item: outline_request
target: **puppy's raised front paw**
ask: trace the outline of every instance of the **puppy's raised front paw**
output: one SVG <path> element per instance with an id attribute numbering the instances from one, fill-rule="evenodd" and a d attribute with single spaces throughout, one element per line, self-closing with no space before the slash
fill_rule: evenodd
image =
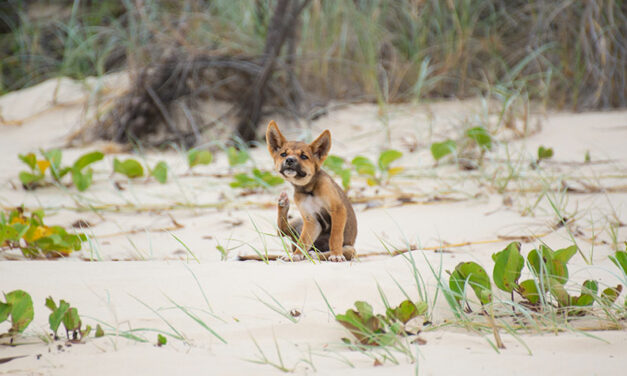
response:
<path id="1" fill-rule="evenodd" d="M 283 208 L 284 207 L 288 207 L 289 205 L 289 198 L 287 194 L 287 192 L 282 192 L 279 197 L 278 202 L 278 206 Z"/>
<path id="2" fill-rule="evenodd" d="M 302 261 L 306 258 L 303 254 L 299 253 L 294 253 L 290 255 L 285 255 L 280 257 L 281 260 L 283 261 L 287 261 L 287 262 L 291 261 L 295 262 Z M 291 260 L 290 258 L 291 255 Z"/>
<path id="3" fill-rule="evenodd" d="M 341 255 L 331 255 L 328 257 L 328 261 L 335 262 L 343 262 L 347 261 L 343 254 L 339 254 Z"/>

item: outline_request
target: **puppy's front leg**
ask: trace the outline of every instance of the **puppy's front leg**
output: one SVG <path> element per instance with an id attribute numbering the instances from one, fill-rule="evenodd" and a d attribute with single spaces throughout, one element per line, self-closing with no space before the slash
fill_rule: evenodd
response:
<path id="1" fill-rule="evenodd" d="M 277 209 L 278 213 L 277 217 L 278 235 L 281 236 L 288 236 L 295 242 L 297 241 L 299 236 L 298 233 L 299 229 L 293 228 L 291 224 L 288 219 L 289 204 L 289 200 L 288 196 L 286 192 L 282 192 L 279 197 L 277 205 Z"/>
<path id="2" fill-rule="evenodd" d="M 331 232 L 329 242 L 330 255 L 328 258 L 329 261 L 336 262 L 347 261 L 343 254 L 344 229 L 345 227 L 347 215 L 346 208 L 342 205 L 337 205 L 332 209 L 331 216 Z"/>
<path id="3" fill-rule="evenodd" d="M 298 244 L 293 246 L 293 261 L 299 261 L 305 259 L 303 252 L 308 252 L 312 247 L 316 238 L 320 235 L 321 229 L 320 225 L 314 218 L 310 218 L 308 215 L 303 218 L 303 228 L 298 241 Z M 302 247 L 302 249 L 298 247 Z"/>

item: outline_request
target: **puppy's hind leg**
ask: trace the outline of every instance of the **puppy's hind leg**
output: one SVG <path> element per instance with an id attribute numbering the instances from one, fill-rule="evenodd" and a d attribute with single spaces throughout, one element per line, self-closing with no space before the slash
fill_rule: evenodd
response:
<path id="1" fill-rule="evenodd" d="M 342 249 L 343 257 L 344 255 L 345 259 L 349 261 L 354 259 L 356 257 L 357 253 L 353 245 L 344 245 Z"/>
<path id="2" fill-rule="evenodd" d="M 346 261 L 350 261 L 356 258 L 357 253 L 352 245 L 345 245 L 342 249 L 342 254 L 346 260 Z M 324 252 L 309 252 L 313 259 L 314 258 L 323 261 L 336 261 L 329 258 L 333 255 L 328 250 Z"/>

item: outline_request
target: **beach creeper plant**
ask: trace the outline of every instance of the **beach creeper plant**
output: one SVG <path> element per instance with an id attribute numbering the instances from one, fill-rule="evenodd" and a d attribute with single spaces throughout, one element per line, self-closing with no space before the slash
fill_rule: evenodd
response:
<path id="1" fill-rule="evenodd" d="M 187 159 L 189 168 L 191 169 L 195 166 L 200 165 L 208 165 L 213 161 L 213 157 L 212 153 L 206 150 L 196 149 L 190 149 L 187 153 Z"/>
<path id="2" fill-rule="evenodd" d="M 238 173 L 233 176 L 234 180 L 229 185 L 233 188 L 240 188 L 249 191 L 253 191 L 261 189 L 268 189 L 283 184 L 284 181 L 281 177 L 277 176 L 270 172 L 266 171 L 262 171 L 256 168 L 255 168 L 249 173 Z"/>
<path id="3" fill-rule="evenodd" d="M 45 185 L 45 173 L 48 171 L 53 181 L 60 184 L 62 180 L 68 173 L 71 173 L 72 182 L 80 192 L 85 191 L 92 183 L 93 170 L 87 166 L 104 159 L 104 154 L 97 151 L 86 153 L 81 156 L 70 166 L 62 166 L 62 151 L 59 149 L 52 149 L 48 151 L 39 150 L 43 159 L 38 159 L 35 153 L 29 153 L 25 155 L 18 155 L 19 159 L 29 167 L 30 171 L 23 171 L 19 173 L 19 178 L 24 188 L 30 190 Z"/>
<path id="4" fill-rule="evenodd" d="M 92 329 L 88 324 L 85 328 L 82 328 L 82 321 L 75 307 L 71 307 L 69 303 L 62 299 L 60 301 L 58 306 L 51 297 L 47 297 L 45 303 L 46 307 L 50 309 L 51 313 L 49 316 L 49 324 L 55 339 L 58 339 L 57 331 L 62 322 L 66 332 L 67 339 L 73 342 L 81 342 L 83 338 L 88 336 Z M 70 338 L 70 332 L 72 335 Z"/>
<path id="5" fill-rule="evenodd" d="M 389 149 L 380 153 L 376 165 L 368 158 L 363 156 L 356 156 L 350 163 L 357 173 L 367 179 L 367 184 L 371 186 L 387 184 L 392 176 L 395 176 L 403 171 L 403 167 L 392 167 L 391 164 L 395 161 L 402 157 L 403 153 L 397 150 Z"/>
<path id="6" fill-rule="evenodd" d="M 114 172 L 124 175 L 130 179 L 136 179 L 145 176 L 145 170 L 141 163 L 133 158 L 129 158 L 122 161 L 116 158 L 114 160 Z M 168 172 L 169 169 L 167 163 L 163 161 L 159 161 L 154 168 L 147 167 L 149 175 L 155 178 L 159 183 L 164 184 L 167 182 Z"/>
<path id="7" fill-rule="evenodd" d="M 10 319 L 11 325 L 7 333 L 3 334 L 0 334 L 0 337 L 8 336 L 13 338 L 18 334 L 23 332 L 34 318 L 34 312 L 32 298 L 28 293 L 22 290 L 15 290 L 4 294 L 5 301 L 0 303 L 0 323 L 1 323 Z"/>
<path id="8" fill-rule="evenodd" d="M 81 250 L 82 242 L 87 240 L 85 235 L 81 233 L 75 234 L 68 233 L 62 226 L 49 226 L 45 225 L 43 219 L 44 215 L 44 211 L 34 211 L 29 216 L 25 214 L 23 208 L 18 208 L 7 213 L 0 211 L 0 249 L 5 247 L 12 248 L 19 248 L 24 256 L 30 258 L 35 258 L 44 257 L 51 258 L 71 255 L 73 251 Z"/>
<path id="9" fill-rule="evenodd" d="M 598 282 L 594 280 L 587 280 L 582 284 L 580 294 L 572 297 L 565 288 L 569 278 L 567 263 L 577 252 L 577 246 L 572 246 L 554 251 L 546 245 L 542 245 L 537 249 L 530 250 L 526 261 L 520 253 L 520 242 L 513 242 L 501 251 L 493 254 L 491 259 L 495 262 L 492 275 L 492 280 L 497 288 L 510 294 L 513 302 L 515 292 L 522 297 L 524 305 L 538 310 L 544 306 L 551 305 L 571 315 L 580 315 L 586 313 L 580 308 L 592 306 L 596 302 L 604 306 L 609 307 L 616 301 L 622 290 L 622 285 L 606 288 L 598 295 Z M 449 286 L 459 306 L 466 298 L 467 286 L 472 289 L 482 306 L 493 302 L 493 291 L 490 277 L 483 267 L 474 262 L 462 262 L 457 265 L 454 271 L 450 273 Z M 612 261 L 623 270 L 627 263 L 627 254 L 617 252 Z M 518 282 L 525 264 L 530 270 L 532 278 Z M 468 312 L 471 308 L 466 302 Z"/>
<path id="10" fill-rule="evenodd" d="M 351 166 L 342 158 L 335 155 L 331 155 L 327 157 L 324 163 L 324 167 L 336 175 L 341 178 L 343 188 L 346 192 L 350 189 L 351 177 Z"/>
<path id="11" fill-rule="evenodd" d="M 415 334 L 418 334 L 407 324 L 413 319 L 426 313 L 428 307 L 425 302 L 419 302 L 415 303 L 409 300 L 405 300 L 396 307 L 391 307 L 386 305 L 386 310 L 385 315 L 379 314 L 374 314 L 372 306 L 368 303 L 363 301 L 358 301 L 354 304 L 356 309 L 348 309 L 345 314 L 339 314 L 335 315 L 335 319 L 348 330 L 357 340 L 361 345 L 376 346 L 386 346 L 396 342 L 399 337 Z"/>
<path id="12" fill-rule="evenodd" d="M 432 143 L 430 150 L 432 155 L 436 162 L 437 162 L 444 157 L 451 154 L 457 154 L 458 150 L 462 150 L 474 147 L 478 147 L 481 153 L 479 159 L 480 163 L 481 162 L 486 151 L 492 150 L 493 144 L 493 139 L 489 132 L 482 126 L 477 126 L 466 130 L 463 137 L 457 141 L 450 139 L 440 142 Z"/>

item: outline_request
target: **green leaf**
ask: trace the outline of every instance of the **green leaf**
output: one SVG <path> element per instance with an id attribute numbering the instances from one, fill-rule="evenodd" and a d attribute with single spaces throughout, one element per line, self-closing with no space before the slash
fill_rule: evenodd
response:
<path id="1" fill-rule="evenodd" d="M 52 168 L 58 171 L 60 167 L 62 159 L 62 153 L 61 149 L 56 148 L 48 151 L 41 151 L 41 153 L 47 161 L 48 160 L 51 164 Z"/>
<path id="2" fill-rule="evenodd" d="M 456 143 L 452 140 L 448 140 L 438 143 L 433 143 L 430 149 L 433 157 L 437 162 L 442 158 L 447 155 L 455 152 L 457 147 Z"/>
<path id="3" fill-rule="evenodd" d="M 338 156 L 334 155 L 329 155 L 325 161 L 324 163 L 324 167 L 330 170 L 339 175 L 343 168 L 344 163 L 344 159 Z"/>
<path id="4" fill-rule="evenodd" d="M 625 251 L 616 251 L 614 255 L 609 257 L 612 262 L 626 275 L 627 275 L 627 252 Z"/>
<path id="5" fill-rule="evenodd" d="M 11 313 L 12 325 L 9 333 L 12 335 L 23 332 L 33 319 L 34 315 L 33 305 L 31 297 L 29 294 L 22 290 L 15 290 L 5 295 L 6 303 L 11 306 Z"/>
<path id="6" fill-rule="evenodd" d="M 467 130 L 466 134 L 469 138 L 473 140 L 482 148 L 487 150 L 491 150 L 492 146 L 492 137 L 484 127 L 475 127 Z"/>
<path id="7" fill-rule="evenodd" d="M 462 280 L 468 283 L 473 290 L 483 305 L 491 301 L 491 285 L 489 276 L 483 268 L 478 264 L 474 262 L 462 262 L 456 266 L 455 271 L 457 271 Z"/>
<path id="8" fill-rule="evenodd" d="M 73 169 L 70 167 L 63 167 L 65 168 L 61 168 L 59 171 L 55 172 L 52 173 L 54 178 L 57 180 L 59 180 L 64 177 L 67 173 L 68 173 Z M 52 170 L 55 171 L 57 170 Z"/>
<path id="9" fill-rule="evenodd" d="M 2 247 L 6 240 L 11 241 L 18 241 L 20 236 L 18 236 L 18 230 L 13 226 L 20 225 L 23 229 L 23 227 L 27 227 L 29 226 L 19 224 L 11 225 L 0 224 L 0 247 L 1 245 Z"/>
<path id="10" fill-rule="evenodd" d="M 48 297 L 45 302 L 45 306 L 51 310 L 51 311 L 55 311 L 57 309 L 57 305 L 56 304 L 52 298 L 53 297 Z"/>
<path id="11" fill-rule="evenodd" d="M 234 188 L 252 189 L 261 188 L 267 188 L 278 185 L 283 184 L 284 180 L 280 177 L 276 176 L 269 172 L 263 172 L 257 169 L 253 169 L 253 175 L 252 177 L 245 173 L 242 173 L 234 175 L 234 181 L 230 183 L 230 186 Z"/>
<path id="12" fill-rule="evenodd" d="M 9 304 L 0 302 L 0 323 L 1 323 L 7 320 L 8 316 L 10 315 L 11 309 L 11 305 Z"/>
<path id="13" fill-rule="evenodd" d="M 553 149 L 551 148 L 545 148 L 544 146 L 540 146 L 537 151 L 538 159 L 539 160 L 545 159 L 549 159 L 553 157 L 554 153 Z"/>
<path id="14" fill-rule="evenodd" d="M 363 175 L 374 177 L 376 174 L 376 168 L 374 164 L 367 158 L 362 156 L 358 156 L 353 159 L 351 163 L 355 168 L 358 174 Z"/>
<path id="15" fill-rule="evenodd" d="M 623 286 L 619 284 L 615 287 L 609 287 L 603 290 L 601 294 L 601 301 L 606 305 L 610 305 L 614 303 L 615 302 L 622 291 Z"/>
<path id="16" fill-rule="evenodd" d="M 232 167 L 238 165 L 244 164 L 249 158 L 249 155 L 247 151 L 243 149 L 242 150 L 238 150 L 234 147 L 232 146 L 227 149 L 227 156 L 229 164 Z"/>
<path id="17" fill-rule="evenodd" d="M 562 249 L 558 250 L 554 252 L 553 258 L 561 261 L 565 264 L 567 264 L 570 259 L 577 253 L 578 249 L 577 245 L 572 245 L 572 246 Z"/>
<path id="18" fill-rule="evenodd" d="M 458 304 L 464 296 L 464 290 L 465 280 L 460 273 L 455 269 L 451 274 L 449 281 L 449 287 L 455 294 L 455 299 Z"/>
<path id="19" fill-rule="evenodd" d="M 395 318 L 402 322 L 404 324 L 410 320 L 418 315 L 418 309 L 414 303 L 409 300 L 405 300 L 399 304 L 399 306 L 394 309 L 394 314 Z"/>
<path id="20" fill-rule="evenodd" d="M 80 333 L 80 337 L 81 339 L 88 336 L 90 333 L 92 329 L 93 328 L 89 325 L 87 325 L 84 330 L 81 330 Z"/>
<path id="21" fill-rule="evenodd" d="M 207 165 L 211 163 L 213 159 L 212 153 L 206 150 L 192 149 L 188 151 L 187 157 L 188 159 L 188 164 L 190 168 L 200 164 L 203 165 Z"/>
<path id="22" fill-rule="evenodd" d="M 157 346 L 161 347 L 167 344 L 167 338 L 164 336 L 160 334 L 158 334 L 157 337 Z"/>
<path id="23" fill-rule="evenodd" d="M 98 338 L 103 337 L 105 335 L 104 331 L 100 325 L 101 324 L 97 324 L 96 330 L 95 333 L 95 337 Z"/>
<path id="24" fill-rule="evenodd" d="M 137 161 L 133 159 L 128 159 L 124 161 L 120 161 L 116 158 L 114 161 L 114 171 L 124 175 L 130 178 L 136 178 L 144 176 L 144 170 L 141 164 Z"/>
<path id="25" fill-rule="evenodd" d="M 571 298 L 565 288 L 562 282 L 554 278 L 549 278 L 548 282 L 548 286 L 549 290 L 558 302 L 560 307 L 565 307 L 571 305 Z"/>
<path id="26" fill-rule="evenodd" d="M 67 310 L 64 316 L 62 321 L 66 331 L 71 332 L 80 329 L 81 323 L 80 317 L 79 317 L 77 309 L 72 307 Z"/>
<path id="27" fill-rule="evenodd" d="M 350 188 L 351 180 L 351 170 L 349 169 L 342 169 L 339 174 L 342 180 L 342 185 L 344 189 L 344 190 L 348 190 Z"/>
<path id="28" fill-rule="evenodd" d="M 532 270 L 536 276 L 546 278 L 553 278 L 563 284 L 565 284 L 568 280 L 569 275 L 567 265 L 563 260 L 568 260 L 572 257 L 572 253 L 577 251 L 577 248 L 570 247 L 562 250 L 558 254 L 545 245 L 540 245 L 540 250 L 532 250 L 527 257 Z"/>
<path id="29" fill-rule="evenodd" d="M 83 155 L 77 159 L 74 163 L 72 167 L 73 170 L 81 170 L 87 166 L 91 164 L 101 160 L 104 158 L 104 154 L 98 151 L 94 151 Z"/>
<path id="30" fill-rule="evenodd" d="M 502 290 L 507 292 L 511 292 L 515 289 L 517 282 L 520 277 L 524 264 L 524 258 L 521 256 L 520 251 L 521 244 L 518 242 L 511 242 L 506 248 L 499 252 L 492 255 L 492 257 L 495 262 L 493 273 L 493 279 L 497 287 Z"/>
<path id="31" fill-rule="evenodd" d="M 151 172 L 151 174 L 156 180 L 162 184 L 165 184 L 167 181 L 168 167 L 165 161 L 160 161 Z"/>
<path id="32" fill-rule="evenodd" d="M 35 170 L 36 166 L 37 158 L 35 154 L 33 153 L 29 153 L 25 155 L 20 154 L 19 153 L 18 158 L 28 165 L 31 170 Z"/>
<path id="33" fill-rule="evenodd" d="M 533 304 L 537 304 L 539 302 L 540 298 L 537 286 L 535 280 L 529 279 L 519 283 L 518 288 L 518 292 L 528 301 Z"/>
<path id="34" fill-rule="evenodd" d="M 44 176 L 40 174 L 34 174 L 27 172 L 24 171 L 20 172 L 18 176 L 22 184 L 26 186 L 35 182 L 37 182 L 43 180 Z"/>
<path id="35" fill-rule="evenodd" d="M 63 300 L 61 300 L 58 308 L 55 308 L 49 316 L 49 324 L 51 329 L 56 336 L 58 329 L 66 314 L 70 308 L 69 304 Z M 48 299 L 53 300 L 49 297 L 46 301 L 46 305 L 48 306 Z"/>
<path id="36" fill-rule="evenodd" d="M 93 171 L 91 168 L 87 169 L 84 174 L 80 169 L 73 168 L 72 173 L 72 178 L 73 182 L 77 189 L 81 192 L 85 191 L 91 185 L 92 181 Z"/>
<path id="37" fill-rule="evenodd" d="M 253 176 L 257 179 L 261 181 L 260 186 L 267 187 L 271 187 L 283 184 L 284 180 L 281 178 L 275 175 L 270 172 L 265 171 L 263 172 L 258 169 L 253 169 Z"/>
<path id="38" fill-rule="evenodd" d="M 358 301 L 354 304 L 363 321 L 366 321 L 370 319 L 373 315 L 373 310 L 372 306 L 368 303 L 364 301 Z"/>
<path id="39" fill-rule="evenodd" d="M 594 301 L 595 301 L 595 297 L 598 291 L 598 283 L 593 280 L 588 280 L 583 283 L 581 293 L 579 297 L 573 299 L 573 305 L 580 306 L 580 307 L 593 305 Z"/>
<path id="40" fill-rule="evenodd" d="M 380 154 L 378 162 L 379 168 L 384 171 L 389 169 L 389 165 L 396 160 L 397 160 L 403 156 L 402 152 L 395 150 L 386 150 Z"/>

